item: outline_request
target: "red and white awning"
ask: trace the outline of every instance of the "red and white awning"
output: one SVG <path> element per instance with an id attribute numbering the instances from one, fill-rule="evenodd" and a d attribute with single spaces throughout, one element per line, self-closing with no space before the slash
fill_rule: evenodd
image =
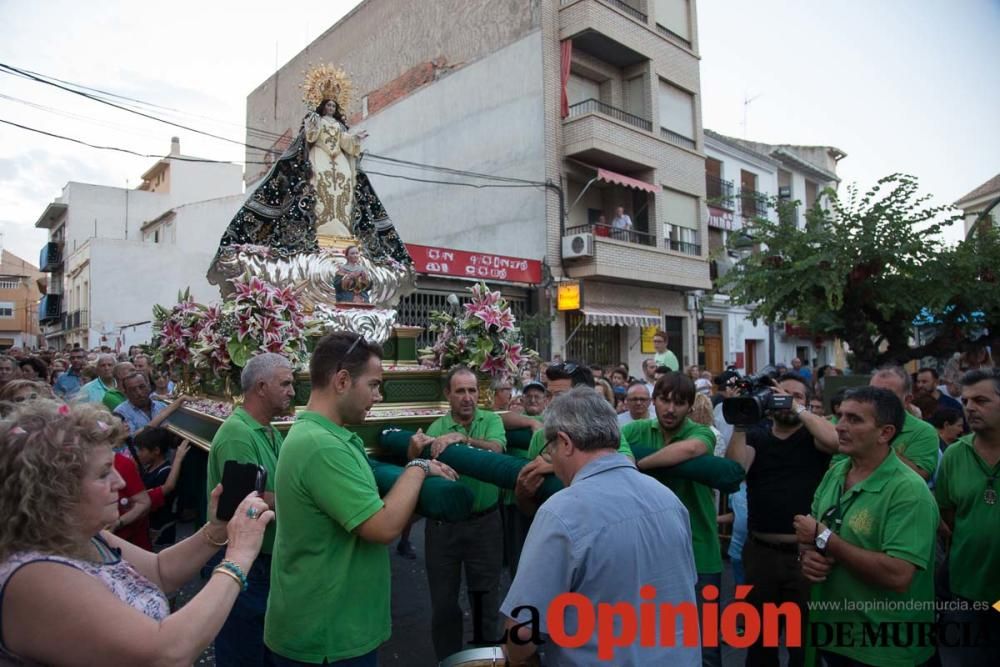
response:
<path id="1" fill-rule="evenodd" d="M 644 309 L 602 304 L 589 304 L 580 309 L 584 316 L 584 323 L 588 325 L 623 326 L 637 326 L 641 327 L 652 326 L 657 326 L 661 324 L 661 319 L 660 315 L 650 313 Z"/>
<path id="2" fill-rule="evenodd" d="M 604 169 L 598 167 L 597 172 L 597 178 L 602 181 L 655 194 L 661 191 L 661 186 L 652 184 Z"/>

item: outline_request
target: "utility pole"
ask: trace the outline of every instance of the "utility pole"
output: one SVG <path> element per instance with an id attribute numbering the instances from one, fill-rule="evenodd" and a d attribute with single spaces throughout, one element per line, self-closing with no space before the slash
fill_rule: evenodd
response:
<path id="1" fill-rule="evenodd" d="M 748 139 L 748 110 L 750 104 L 761 96 L 761 94 L 757 94 L 752 97 L 745 91 L 743 106 L 743 138 Z"/>

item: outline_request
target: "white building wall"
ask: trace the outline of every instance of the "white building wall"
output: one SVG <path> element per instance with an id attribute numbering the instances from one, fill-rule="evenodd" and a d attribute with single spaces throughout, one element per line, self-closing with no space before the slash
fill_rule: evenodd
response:
<path id="1" fill-rule="evenodd" d="M 240 165 L 223 163 L 210 163 L 170 160 L 170 175 L 169 206 L 176 207 L 192 202 L 198 202 L 243 192 L 243 170 Z"/>
<path id="2" fill-rule="evenodd" d="M 545 181 L 541 33 L 537 31 L 423 88 L 358 124 L 369 132 L 365 150 L 382 156 L 540 182 Z M 469 187 L 424 183 L 383 176 L 373 172 L 397 174 L 424 179 L 482 184 L 495 182 L 390 164 L 367 158 L 361 163 L 404 241 L 414 243 L 540 259 L 545 255 L 545 196 L 543 188 L 508 187 L 473 189 Z"/>
<path id="3" fill-rule="evenodd" d="M 62 196 L 55 201 L 68 205 L 65 229 L 64 257 L 71 254 L 92 238 L 108 238 L 115 239 L 138 238 L 143 221 L 156 216 L 168 207 L 169 202 L 165 195 L 135 190 L 72 182 L 68 182 L 64 188 Z"/>

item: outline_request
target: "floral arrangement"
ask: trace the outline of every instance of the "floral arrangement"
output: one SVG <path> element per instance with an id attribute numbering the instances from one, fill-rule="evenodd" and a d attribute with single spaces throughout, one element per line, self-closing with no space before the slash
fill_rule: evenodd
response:
<path id="1" fill-rule="evenodd" d="M 498 291 L 492 291 L 481 281 L 470 288 L 471 299 L 462 306 L 459 314 L 437 311 L 431 313 L 429 332 L 438 335 L 433 346 L 418 351 L 421 362 L 446 369 L 459 364 L 464 364 L 485 378 L 506 378 L 518 375 L 520 370 L 531 360 L 537 357 L 537 353 L 523 346 L 521 334 L 509 305 Z M 460 306 L 457 296 L 449 295 L 449 303 L 456 309 Z"/>
<path id="2" fill-rule="evenodd" d="M 195 303 L 187 290 L 179 296 L 179 303 L 172 308 L 154 307 L 154 344 L 157 363 L 184 369 L 202 377 L 233 378 L 255 353 L 274 352 L 286 356 L 297 369 L 308 364 L 307 338 L 320 334 L 320 323 L 307 321 L 297 298 L 290 288 L 280 289 L 255 277 L 232 279 L 234 293 L 226 302 L 209 306 Z"/>

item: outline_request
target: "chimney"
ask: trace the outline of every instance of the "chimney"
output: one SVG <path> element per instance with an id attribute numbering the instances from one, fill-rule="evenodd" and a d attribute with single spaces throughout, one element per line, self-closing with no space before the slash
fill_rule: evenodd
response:
<path id="1" fill-rule="evenodd" d="M 171 137 L 171 144 L 170 155 L 175 156 L 180 155 L 180 141 L 179 137 Z"/>

